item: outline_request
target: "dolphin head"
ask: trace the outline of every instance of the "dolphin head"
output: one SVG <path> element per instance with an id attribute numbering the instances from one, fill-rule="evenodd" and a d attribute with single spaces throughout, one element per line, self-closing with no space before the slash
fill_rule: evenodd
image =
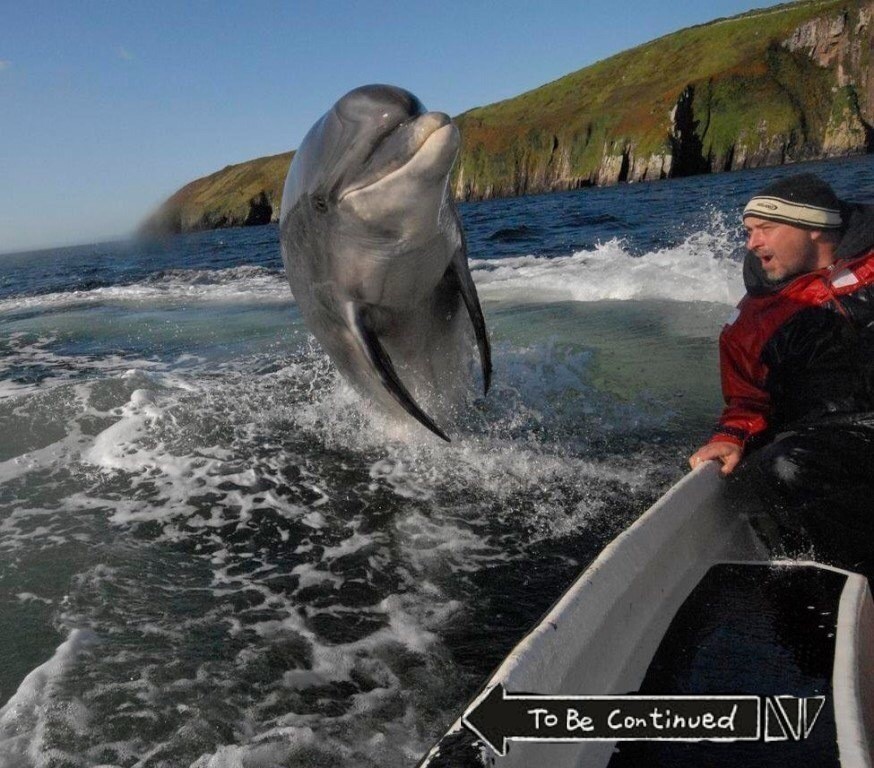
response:
<path id="1" fill-rule="evenodd" d="M 347 93 L 310 130 L 296 153 L 283 193 L 282 218 L 297 206 L 312 209 L 313 217 L 331 222 L 324 229 L 346 231 L 359 242 L 362 236 L 372 240 L 415 243 L 430 236 L 439 224 L 438 215 L 448 196 L 448 178 L 459 147 L 459 132 L 445 113 L 427 111 L 414 95 L 400 88 L 384 85 L 367 85 Z"/>

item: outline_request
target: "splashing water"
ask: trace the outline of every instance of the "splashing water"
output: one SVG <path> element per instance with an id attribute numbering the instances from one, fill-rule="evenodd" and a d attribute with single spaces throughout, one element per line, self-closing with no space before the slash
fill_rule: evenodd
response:
<path id="1" fill-rule="evenodd" d="M 772 177 L 754 173 L 481 204 L 462 209 L 473 254 L 473 269 L 495 348 L 495 384 L 487 399 L 469 396 L 448 447 L 421 430 L 388 424 L 343 383 L 302 326 L 280 268 L 274 227 L 196 234 L 177 239 L 164 251 L 93 247 L 4 259 L 0 389 L 0 766 L 238 767 L 287 765 L 395 768 L 415 763 L 493 667 L 589 560 L 683 472 L 683 460 L 720 408 L 714 339 L 742 289 L 734 207 Z M 859 189 L 857 170 L 846 181 Z"/>

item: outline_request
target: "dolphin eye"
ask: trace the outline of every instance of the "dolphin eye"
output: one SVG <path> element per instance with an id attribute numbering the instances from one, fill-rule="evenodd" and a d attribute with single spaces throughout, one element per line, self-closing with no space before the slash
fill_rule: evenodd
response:
<path id="1" fill-rule="evenodd" d="M 312 202 L 313 206 L 317 211 L 322 212 L 326 212 L 328 208 L 327 201 L 323 194 L 317 194 L 312 197 Z"/>

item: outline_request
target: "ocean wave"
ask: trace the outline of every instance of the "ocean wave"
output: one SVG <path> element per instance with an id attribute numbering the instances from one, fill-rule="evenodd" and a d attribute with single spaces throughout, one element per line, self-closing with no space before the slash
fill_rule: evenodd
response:
<path id="1" fill-rule="evenodd" d="M 27 310 L 48 310 L 65 309 L 83 305 L 102 304 L 162 305 L 184 302 L 204 302 L 234 303 L 258 301 L 285 302 L 293 300 L 283 271 L 252 265 L 244 265 L 235 267 L 215 270 L 197 269 L 171 269 L 152 274 L 140 281 L 125 285 L 101 286 L 89 289 L 78 288 L 74 290 L 37 295 L 13 297 L 0 301 L 0 312 L 13 312 Z"/>
<path id="2" fill-rule="evenodd" d="M 709 228 L 689 234 L 680 244 L 640 255 L 633 254 L 624 240 L 614 238 L 589 250 L 581 250 L 565 256 L 529 255 L 498 259 L 472 259 L 470 263 L 475 281 L 484 299 L 539 302 L 657 299 L 735 304 L 743 294 L 742 270 L 737 251 L 736 233 L 715 213 Z M 253 265 L 244 265 L 222 269 L 167 269 L 150 275 L 140 281 L 124 285 L 77 286 L 68 291 L 0 299 L 0 312 L 45 311 L 100 304 L 165 306 L 186 303 L 239 303 L 262 302 L 281 303 L 294 301 L 282 270 Z M 536 234 L 536 229 L 523 225 L 499 230 L 491 236 L 495 239 L 528 239 Z"/>
<path id="3" fill-rule="evenodd" d="M 120 376 L 131 370 L 168 371 L 171 363 L 115 350 L 108 354 L 65 354 L 56 348 L 59 342 L 56 334 L 35 337 L 18 331 L 0 341 L 0 356 L 4 361 L 3 369 L 0 373 L 0 402 L 70 384 L 90 378 L 116 375 Z M 194 367 L 203 361 L 195 355 L 184 354 L 176 357 L 175 364 L 184 367 Z M 0 438 L 0 457 L 4 441 Z M 21 440 L 21 435 L 16 435 L 16 439 Z"/>
<path id="4" fill-rule="evenodd" d="M 260 280 L 264 278 L 277 278 L 284 281 L 284 271 L 255 265 L 242 265 L 236 267 L 221 269 L 167 269 L 150 275 L 142 282 L 146 284 L 165 285 L 172 288 L 178 285 L 223 285 L 248 280 Z"/>
<path id="5" fill-rule="evenodd" d="M 504 227 L 496 231 L 488 236 L 487 240 L 501 242 L 510 242 L 532 240 L 536 238 L 542 232 L 540 228 L 523 224 L 523 225 Z"/>
<path id="6" fill-rule="evenodd" d="M 549 258 L 532 255 L 496 260 L 472 260 L 470 265 L 482 299 L 498 301 L 548 302 L 553 301 L 646 300 L 699 301 L 734 305 L 744 294 L 741 263 L 737 256 L 733 233 L 717 223 L 712 231 L 696 231 L 678 245 L 640 255 L 633 255 L 623 240 L 613 239 L 591 250 L 579 251 L 567 256 Z"/>
<path id="7" fill-rule="evenodd" d="M 73 629 L 67 638 L 56 650 L 53 656 L 28 674 L 21 683 L 16 691 L 0 710 L 0 768 L 13 768 L 32 765 L 32 757 L 42 751 L 49 720 L 55 715 L 50 708 L 58 682 L 74 662 L 83 649 L 96 641 L 96 636 L 88 630 Z M 73 706 L 65 713 L 69 722 L 73 722 L 78 714 Z M 83 727 L 82 717 L 76 725 Z"/>

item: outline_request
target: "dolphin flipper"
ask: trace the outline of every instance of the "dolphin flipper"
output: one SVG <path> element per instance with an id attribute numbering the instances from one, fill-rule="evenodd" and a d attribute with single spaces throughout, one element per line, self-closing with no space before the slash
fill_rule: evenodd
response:
<path id="1" fill-rule="evenodd" d="M 405 411 L 436 435 L 447 442 L 451 442 L 449 438 L 423 410 L 416 403 L 398 376 L 389 356 L 379 341 L 378 337 L 369 324 L 366 306 L 350 302 L 347 309 L 347 315 L 356 339 L 370 364 L 376 372 L 383 386 Z"/>
<path id="2" fill-rule="evenodd" d="M 484 388 L 484 394 L 487 394 L 490 386 L 492 370 L 490 342 L 488 338 L 483 314 L 467 260 L 464 242 L 462 246 L 457 249 L 447 270 L 447 275 L 452 274 L 456 281 L 473 326 L 479 351 Z"/>

